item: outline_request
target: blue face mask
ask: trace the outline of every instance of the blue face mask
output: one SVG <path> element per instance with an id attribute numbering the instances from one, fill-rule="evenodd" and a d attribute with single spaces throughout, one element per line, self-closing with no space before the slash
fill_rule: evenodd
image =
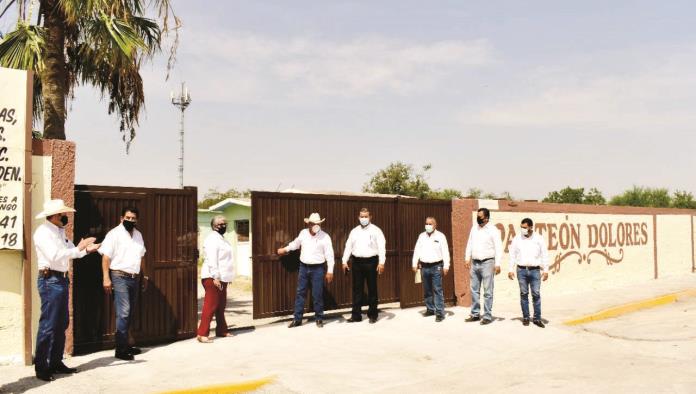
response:
<path id="1" fill-rule="evenodd" d="M 367 226 L 370 222 L 369 218 L 361 218 L 363 217 L 359 218 L 359 221 L 362 226 Z"/>

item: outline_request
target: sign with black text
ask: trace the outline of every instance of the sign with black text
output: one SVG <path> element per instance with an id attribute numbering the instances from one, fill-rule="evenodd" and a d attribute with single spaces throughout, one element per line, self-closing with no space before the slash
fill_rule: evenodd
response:
<path id="1" fill-rule="evenodd" d="M 30 124 L 31 99 L 31 76 L 27 71 L 4 68 L 0 68 L 0 249 L 8 249 L 23 250 L 24 191 L 26 148 L 27 135 Z"/>

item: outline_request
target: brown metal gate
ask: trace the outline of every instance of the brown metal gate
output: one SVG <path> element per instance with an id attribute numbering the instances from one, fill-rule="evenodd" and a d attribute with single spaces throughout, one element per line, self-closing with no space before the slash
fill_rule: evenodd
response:
<path id="1" fill-rule="evenodd" d="M 451 202 L 383 197 L 254 192 L 252 196 L 252 238 L 253 318 L 261 318 L 291 314 L 293 310 L 299 265 L 299 251 L 280 257 L 276 254 L 277 249 L 286 245 L 305 227 L 303 220 L 310 212 L 318 212 L 327 218 L 322 227 L 332 238 L 336 262 L 334 282 L 325 286 L 324 301 L 326 310 L 344 308 L 351 306 L 351 278 L 340 270 L 340 262 L 349 232 L 357 225 L 357 216 L 360 208 L 367 207 L 371 211 L 374 223 L 383 230 L 387 243 L 387 257 L 385 273 L 378 278 L 379 303 L 401 302 L 402 307 L 422 305 L 422 286 L 413 283 L 413 274 L 410 267 L 413 250 L 418 234 L 423 231 L 424 219 L 428 216 L 436 216 L 440 228 L 451 241 Z M 449 303 L 454 301 L 454 275 L 451 271 L 445 279 L 445 296 Z M 311 301 L 308 297 L 306 305 L 308 312 Z"/>
<path id="2" fill-rule="evenodd" d="M 194 337 L 197 323 L 197 192 L 195 187 L 180 189 L 161 189 L 75 185 L 75 242 L 84 237 L 95 236 L 100 243 L 108 231 L 119 223 L 122 207 L 133 205 L 140 210 L 138 229 L 142 232 L 147 251 L 142 271 L 150 278 L 147 291 L 140 294 L 135 319 L 131 327 L 132 334 L 140 344 L 158 343 Z M 115 320 L 113 306 L 113 298 L 105 296 L 102 287 L 101 255 L 94 253 L 74 262 L 73 306 L 74 312 L 74 337 L 75 353 L 81 353 L 114 347 Z"/>

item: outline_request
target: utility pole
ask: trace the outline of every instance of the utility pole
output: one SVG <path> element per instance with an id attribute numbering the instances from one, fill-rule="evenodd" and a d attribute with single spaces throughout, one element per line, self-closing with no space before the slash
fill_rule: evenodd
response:
<path id="1" fill-rule="evenodd" d="M 184 187 L 183 177 L 184 165 L 184 114 L 186 109 L 190 104 L 192 100 L 184 82 L 181 83 L 181 92 L 176 94 L 172 91 L 170 94 L 170 98 L 173 105 L 179 108 L 181 112 L 180 125 L 180 142 L 179 173 L 179 177 L 180 189 Z"/>

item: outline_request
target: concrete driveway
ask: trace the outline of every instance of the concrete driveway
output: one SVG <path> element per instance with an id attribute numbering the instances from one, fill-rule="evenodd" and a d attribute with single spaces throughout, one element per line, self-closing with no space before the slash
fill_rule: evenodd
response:
<path id="1" fill-rule="evenodd" d="M 585 393 L 646 392 L 694 393 L 696 388 L 696 298 L 603 321 L 572 327 L 563 325 L 562 321 L 609 306 L 671 291 L 696 287 L 696 276 L 677 279 L 656 281 L 611 291 L 544 298 L 544 317 L 549 320 L 547 328 L 521 326 L 519 305 L 498 303 L 494 307 L 495 322 L 488 326 L 464 322 L 469 310 L 461 307 L 450 308 L 446 320 L 441 323 L 422 316 L 423 308 L 383 310 L 377 324 L 345 322 L 348 315 L 333 316 L 321 330 L 311 323 L 290 330 L 281 323 L 271 324 L 205 345 L 189 340 L 149 349 L 134 362 L 115 361 L 109 351 L 71 358 L 65 363 L 82 369 L 80 373 L 45 384 L 34 379 L 31 367 L 10 366 L 0 368 L 0 391 L 42 393 L 147 393 L 240 382 L 272 376 L 274 381 L 258 392 L 339 393 L 374 392 L 400 393 L 447 392 L 581 392 Z"/>

